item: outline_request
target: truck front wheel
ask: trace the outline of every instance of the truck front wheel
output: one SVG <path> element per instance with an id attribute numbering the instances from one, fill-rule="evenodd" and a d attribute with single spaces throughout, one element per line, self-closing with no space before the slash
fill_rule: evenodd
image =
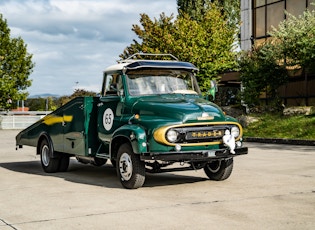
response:
<path id="1" fill-rule="evenodd" d="M 40 150 L 41 164 L 44 171 L 48 173 L 54 173 L 58 171 L 60 163 L 59 158 L 51 158 L 51 151 L 53 151 L 51 147 L 46 139 L 43 139 L 40 145 Z"/>
<path id="2" fill-rule="evenodd" d="M 231 159 L 223 160 L 218 160 L 207 163 L 205 167 L 204 166 L 204 170 L 209 179 L 219 181 L 227 179 L 231 174 L 233 169 L 233 158 L 229 158 Z"/>
<path id="3" fill-rule="evenodd" d="M 117 160 L 116 164 L 117 174 L 120 180 L 122 185 L 126 188 L 131 189 L 135 189 L 140 187 L 144 184 L 145 178 L 145 165 L 143 161 L 141 161 L 139 156 L 134 154 L 134 153 L 131 147 L 128 143 L 124 143 L 126 144 L 121 145 L 118 151 Z"/>

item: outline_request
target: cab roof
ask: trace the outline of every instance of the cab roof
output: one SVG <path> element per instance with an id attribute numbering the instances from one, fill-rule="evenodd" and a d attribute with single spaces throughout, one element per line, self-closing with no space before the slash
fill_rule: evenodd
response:
<path id="1" fill-rule="evenodd" d="M 199 71 L 197 67 L 191 63 L 187 62 L 178 61 L 177 58 L 174 60 L 147 60 L 139 59 L 141 60 L 128 58 L 119 62 L 118 64 L 110 66 L 103 71 L 107 73 L 112 72 L 124 71 L 128 72 L 128 70 L 145 69 L 170 69 L 185 70 L 193 72 Z M 171 56 L 175 58 L 175 57 L 171 55 Z"/>

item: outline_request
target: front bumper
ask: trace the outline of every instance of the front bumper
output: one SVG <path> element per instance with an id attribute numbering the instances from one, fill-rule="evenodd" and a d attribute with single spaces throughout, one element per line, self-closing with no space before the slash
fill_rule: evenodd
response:
<path id="1" fill-rule="evenodd" d="M 227 149 L 216 149 L 212 150 L 194 151 L 190 151 L 168 152 L 152 152 L 144 153 L 140 154 L 140 159 L 143 160 L 159 160 L 164 161 L 179 162 L 188 161 L 192 162 L 203 161 L 210 161 L 214 159 L 229 158 L 234 157 L 239 155 L 243 155 L 248 153 L 248 148 L 246 147 L 243 147 L 235 149 L 235 153 L 233 154 Z"/>

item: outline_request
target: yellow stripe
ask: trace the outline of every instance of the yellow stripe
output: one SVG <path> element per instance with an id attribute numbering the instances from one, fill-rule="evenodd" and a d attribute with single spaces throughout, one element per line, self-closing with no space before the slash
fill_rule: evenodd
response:
<path id="1" fill-rule="evenodd" d="M 73 116 L 71 115 L 58 116 L 52 115 L 47 115 L 47 116 L 43 118 L 43 123 L 45 123 L 47 125 L 51 125 L 59 123 L 67 122 L 71 122 L 73 118 Z"/>

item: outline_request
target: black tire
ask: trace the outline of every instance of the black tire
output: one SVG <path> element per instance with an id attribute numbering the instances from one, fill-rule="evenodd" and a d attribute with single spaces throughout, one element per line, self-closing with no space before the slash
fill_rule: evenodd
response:
<path id="1" fill-rule="evenodd" d="M 47 140 L 48 139 L 43 139 L 40 145 L 40 150 L 41 164 L 44 171 L 48 173 L 53 173 L 58 172 L 60 164 L 60 159 L 58 158 L 51 158 L 52 153 L 53 149 L 51 145 Z"/>
<path id="2" fill-rule="evenodd" d="M 65 172 L 67 171 L 69 166 L 70 158 L 67 154 L 61 153 L 60 156 L 61 154 L 60 158 L 59 167 L 58 171 L 61 172 Z"/>
<path id="3" fill-rule="evenodd" d="M 204 166 L 204 170 L 209 179 L 217 181 L 221 181 L 227 179 L 231 175 L 233 168 L 233 158 L 229 158 L 231 159 L 223 160 L 218 160 L 207 163 L 205 167 Z"/>
<path id="4" fill-rule="evenodd" d="M 107 160 L 108 159 L 105 159 L 94 157 L 94 160 L 92 164 L 96 166 L 101 166 L 105 164 L 106 164 Z"/>
<path id="5" fill-rule="evenodd" d="M 131 189 L 135 189 L 140 187 L 144 184 L 145 178 L 145 165 L 143 161 L 141 161 L 139 156 L 134 154 L 134 153 L 129 143 L 124 143 L 126 144 L 121 145 L 118 151 L 116 167 L 117 171 L 117 174 L 122 185 L 126 188 Z"/>

